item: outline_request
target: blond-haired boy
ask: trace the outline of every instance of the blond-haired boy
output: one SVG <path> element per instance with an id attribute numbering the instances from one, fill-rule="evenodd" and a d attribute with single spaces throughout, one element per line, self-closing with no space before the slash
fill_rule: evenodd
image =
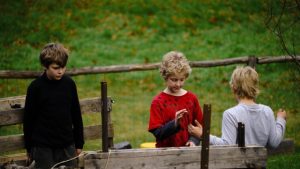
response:
<path id="1" fill-rule="evenodd" d="M 245 129 L 245 144 L 252 144 L 270 147 L 277 147 L 283 139 L 286 125 L 286 112 L 280 109 L 277 114 L 277 119 L 275 120 L 274 114 L 271 108 L 265 105 L 256 103 L 256 98 L 259 92 L 258 86 L 259 80 L 258 73 L 252 68 L 248 66 L 244 67 L 238 67 L 233 71 L 230 82 L 230 86 L 235 97 L 238 103 L 237 105 L 233 107 L 228 109 L 223 113 L 222 128 L 222 134 L 221 138 L 210 134 L 210 144 L 217 145 L 229 145 L 236 144 L 237 138 L 237 133 L 238 123 L 240 122 L 244 123 Z M 196 136 L 199 137 L 200 133 Z"/>
<path id="2" fill-rule="evenodd" d="M 188 130 L 188 126 L 197 123 L 202 122 L 202 111 L 198 100 L 196 95 L 191 92 L 184 89 L 183 88 L 185 82 L 191 72 L 191 69 L 188 61 L 182 52 L 172 51 L 164 55 L 161 63 L 160 70 L 161 75 L 165 81 L 166 85 L 165 89 L 153 98 L 150 109 L 150 113 L 149 126 L 148 131 L 154 135 L 156 139 L 156 147 L 168 147 L 191 146 L 196 146 L 201 141 L 197 138 L 189 134 Z"/>

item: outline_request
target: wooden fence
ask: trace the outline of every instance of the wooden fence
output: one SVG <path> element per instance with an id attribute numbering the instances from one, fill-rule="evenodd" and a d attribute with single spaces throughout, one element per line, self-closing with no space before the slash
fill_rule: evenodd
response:
<path id="1" fill-rule="evenodd" d="M 200 146 L 198 147 L 188 147 L 144 149 L 113 150 L 107 153 L 93 152 L 89 152 L 89 154 L 85 156 L 84 168 L 92 169 L 93 168 L 120 169 L 190 169 L 201 169 L 201 160 L 202 156 L 200 152 L 204 149 Z M 210 146 L 209 151 L 208 164 L 207 168 L 266 168 L 267 152 L 264 147 L 256 146 L 249 146 L 242 148 L 235 146 Z"/>
<path id="2" fill-rule="evenodd" d="M 286 62 L 295 62 L 293 61 L 300 62 L 300 56 L 293 57 L 289 56 L 266 57 L 245 56 L 247 57 L 228 58 L 228 59 L 209 61 L 191 61 L 190 63 L 191 67 L 210 67 L 223 66 L 235 64 L 247 64 L 253 67 L 257 64 L 279 63 Z M 72 76 L 89 74 L 112 73 L 124 72 L 139 71 L 153 70 L 159 68 L 160 63 L 154 63 L 150 64 L 146 64 L 124 65 L 118 65 L 108 66 L 96 67 L 98 66 L 92 67 L 86 67 L 75 69 L 69 69 L 66 73 Z M 19 79 L 32 78 L 37 77 L 41 75 L 41 71 L 24 71 L 4 70 L 0 70 L 0 78 L 21 78 Z"/>
<path id="3" fill-rule="evenodd" d="M 22 124 L 23 120 L 24 106 L 25 100 L 25 96 L 20 96 L 16 97 L 0 98 L 0 126 L 8 126 L 18 124 Z M 24 141 L 23 134 L 19 134 L 15 135 L 0 136 L 0 153 L 24 149 Z M 80 104 L 81 110 L 83 114 L 94 113 L 98 113 L 102 111 L 101 100 L 98 96 L 97 98 L 92 98 L 84 99 L 80 100 Z M 84 126 L 84 139 L 89 140 L 102 138 L 103 133 L 102 130 L 103 126 L 99 124 L 99 125 L 88 126 Z M 111 148 L 113 147 L 113 138 L 114 134 L 113 125 L 111 121 L 110 112 L 112 109 L 112 101 L 110 97 L 107 100 L 107 121 L 108 126 L 107 131 L 107 146 Z M 0 165 L 8 162 L 12 160 L 17 161 L 24 161 L 25 157 L 25 154 L 17 154 L 19 155 L 5 156 L 0 156 Z"/>
<path id="4" fill-rule="evenodd" d="M 111 99 L 107 99 L 106 106 L 104 104 L 103 99 L 97 98 L 86 99 L 80 100 L 80 104 L 82 113 L 90 113 L 105 112 L 104 109 L 107 110 L 107 122 L 102 122 L 102 124 L 108 123 L 108 128 L 103 129 L 103 125 L 87 126 L 84 127 L 84 134 L 85 140 L 90 139 L 97 139 L 102 138 L 102 146 L 104 141 L 103 136 L 104 130 L 107 130 L 107 140 L 108 142 L 106 147 L 102 147 L 102 150 L 97 152 L 93 151 L 86 153 L 80 168 L 99 168 L 116 169 L 130 168 L 135 169 L 145 168 L 152 169 L 175 168 L 187 168 L 191 169 L 198 168 L 211 168 L 265 168 L 268 154 L 286 153 L 290 153 L 294 152 L 294 142 L 291 140 L 284 140 L 277 149 L 267 151 L 266 147 L 246 145 L 246 147 L 228 146 L 210 146 L 207 144 L 209 141 L 210 119 L 210 106 L 204 105 L 204 116 L 205 120 L 204 129 L 204 138 L 202 142 L 202 146 L 196 147 L 160 148 L 154 149 L 139 149 L 117 150 L 113 150 L 113 138 L 114 132 L 110 117 L 112 108 Z M 0 126 L 4 126 L 22 123 L 22 119 L 24 107 L 25 96 L 1 98 L 0 101 Z M 0 136 L 0 153 L 22 149 L 24 149 L 23 133 L 18 135 Z M 13 161 L 21 165 L 25 165 L 25 154 L 18 154 L 11 156 L 0 156 L 0 165 Z M 100 97 L 105 97 L 105 94 Z"/>
<path id="5" fill-rule="evenodd" d="M 89 113 L 102 112 L 102 124 L 107 124 L 107 126 L 103 125 L 87 126 L 84 127 L 84 134 L 85 140 L 102 138 L 102 152 L 85 152 L 83 168 L 105 168 L 109 169 L 128 168 L 136 169 L 145 168 L 162 168 L 187 168 L 191 169 L 198 168 L 208 168 L 266 168 L 267 154 L 286 153 L 294 152 L 294 144 L 293 140 L 284 140 L 276 150 L 268 150 L 264 147 L 258 146 L 236 147 L 238 146 L 208 146 L 209 137 L 210 123 L 204 125 L 204 138 L 201 146 L 189 148 L 189 147 L 169 148 L 143 149 L 113 150 L 113 138 L 114 132 L 110 117 L 112 99 L 102 99 L 107 97 L 105 91 L 105 84 L 101 83 L 101 98 L 92 98 L 80 100 L 80 104 L 82 113 Z M 213 61 L 190 62 L 191 67 L 205 67 L 222 66 L 243 63 L 254 67 L 258 64 L 281 62 L 285 62 L 300 61 L 300 56 L 294 58 L 287 56 L 276 57 L 268 58 L 264 57 L 258 58 L 252 56 Z M 22 123 L 24 107 L 24 96 L 0 99 L 0 127 L 3 126 L 18 124 Z M 153 64 L 137 65 L 129 65 L 98 67 L 91 67 L 71 70 L 67 73 L 72 76 L 87 74 L 137 71 L 157 69 L 160 63 Z M 23 134 L 18 135 L 0 136 L 0 153 L 3 152 L 18 150 L 24 148 Z M 28 71 L 0 71 L 0 78 L 32 78 L 40 75 L 40 72 Z M 0 157 L 0 165 L 11 160 L 20 161 L 24 161 L 25 156 L 24 155 L 11 157 L 5 156 Z M 207 113 L 204 113 L 205 118 L 209 118 L 204 122 L 210 122 L 210 117 L 206 117 Z M 108 117 L 104 115 L 103 112 L 107 112 Z"/>
<path id="6" fill-rule="evenodd" d="M 238 147 L 236 146 L 208 146 L 209 139 L 210 115 L 211 111 L 210 106 L 204 105 L 204 118 L 207 119 L 204 124 L 204 130 L 205 134 L 201 147 L 190 147 L 168 148 L 146 149 L 113 150 L 113 126 L 110 119 L 111 103 L 111 99 L 91 98 L 93 99 L 88 99 L 80 100 L 80 104 L 82 113 L 92 113 L 101 111 L 104 115 L 105 109 L 108 116 L 104 118 L 106 122 L 102 120 L 102 124 L 108 124 L 108 128 L 104 129 L 103 125 L 87 126 L 84 127 L 84 134 L 85 140 L 92 139 L 102 138 L 102 151 L 98 152 L 84 152 L 86 153 L 80 167 L 89 169 L 94 168 L 119 169 L 128 168 L 136 169 L 145 168 L 149 169 L 178 168 L 187 168 L 191 169 L 198 168 L 209 168 L 262 168 L 266 167 L 267 151 L 265 147 L 257 146 Z M 4 126 L 22 123 L 22 118 L 24 110 L 24 96 L 18 96 L 20 97 L 1 98 L 0 103 L 1 107 L 0 112 L 0 126 Z M 23 133 L 18 135 L 0 136 L 0 153 L 15 150 L 24 149 Z M 0 156 L 0 166 L 13 161 L 20 165 L 25 165 L 25 154 L 18 154 L 11 156 Z M 107 142 L 108 140 L 107 146 L 104 146 L 103 132 L 107 131 Z M 105 98 L 105 92 L 102 92 L 101 98 Z M 105 104 L 103 100 L 107 100 L 106 102 L 106 106 L 102 106 Z M 106 90 L 105 88 L 100 91 Z"/>

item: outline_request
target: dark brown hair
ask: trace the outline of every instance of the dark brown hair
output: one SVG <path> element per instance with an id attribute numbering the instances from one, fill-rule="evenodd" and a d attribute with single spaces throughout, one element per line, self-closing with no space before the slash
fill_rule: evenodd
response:
<path id="1" fill-rule="evenodd" d="M 54 43 L 49 43 L 43 48 L 40 54 L 40 62 L 44 67 L 48 68 L 50 64 L 54 63 L 62 67 L 65 67 L 67 63 L 68 59 L 68 51 L 62 44 Z"/>

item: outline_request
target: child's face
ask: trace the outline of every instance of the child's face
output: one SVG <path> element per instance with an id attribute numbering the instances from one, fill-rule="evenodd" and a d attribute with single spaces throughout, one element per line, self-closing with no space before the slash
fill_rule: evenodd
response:
<path id="1" fill-rule="evenodd" d="M 50 64 L 48 68 L 47 67 L 46 72 L 48 79 L 53 80 L 60 80 L 64 74 L 66 70 L 66 67 L 62 67 L 56 64 L 57 63 L 54 63 Z"/>
<path id="2" fill-rule="evenodd" d="M 186 76 L 183 74 L 176 74 L 174 75 L 170 75 L 166 80 L 166 84 L 168 88 L 171 93 L 178 93 L 180 90 L 184 85 L 185 79 L 186 81 Z"/>

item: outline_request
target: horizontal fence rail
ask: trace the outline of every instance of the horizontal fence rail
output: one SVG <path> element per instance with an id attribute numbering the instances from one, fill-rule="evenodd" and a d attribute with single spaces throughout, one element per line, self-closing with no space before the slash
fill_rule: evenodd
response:
<path id="1" fill-rule="evenodd" d="M 85 168 L 100 168 L 104 165 L 106 169 L 122 169 L 126 168 L 135 169 L 139 169 L 143 168 L 148 169 L 167 169 L 171 168 L 198 169 L 200 168 L 201 155 L 200 154 L 202 147 L 199 146 L 195 147 L 185 147 L 167 148 L 145 149 L 114 150 L 112 150 L 108 153 L 98 152 L 91 152 L 85 157 L 84 164 Z M 211 146 L 210 150 L 209 159 L 209 168 L 265 168 L 267 164 L 267 152 L 266 148 L 259 146 L 248 146 L 244 148 L 240 148 L 236 146 Z"/>
<path id="2" fill-rule="evenodd" d="M 125 72 L 139 71 L 154 70 L 159 68 L 160 63 L 153 63 L 149 64 L 139 64 L 123 65 L 101 66 L 102 67 L 97 66 L 93 67 L 86 67 L 75 69 L 71 69 L 67 71 L 67 75 L 73 76 L 89 74 L 114 73 Z M 230 58 L 226 59 L 210 61 L 191 61 L 190 63 L 191 67 L 201 68 L 202 67 L 213 67 L 230 65 L 235 64 L 245 64 L 249 63 L 254 56 L 246 56 L 244 57 Z M 0 78 L 7 79 L 11 78 L 12 79 L 18 79 L 34 78 L 40 76 L 42 72 L 40 71 L 26 71 L 4 70 L 0 70 Z M 292 56 L 278 56 L 274 57 L 270 56 L 264 57 L 256 57 L 256 64 L 260 64 L 275 63 L 300 61 L 300 56 L 290 57 Z"/>
<path id="3" fill-rule="evenodd" d="M 18 134 L 14 135 L 0 136 L 0 146 L 1 148 L 0 153 L 17 150 L 23 149 L 25 148 L 24 141 L 24 135 L 22 134 Z M 84 139 L 87 140 L 99 139 L 102 138 L 102 129 L 101 131 L 102 125 L 95 125 L 93 126 L 85 126 L 84 129 Z M 114 133 L 113 124 L 109 124 L 108 127 L 108 137 L 110 137 L 110 138 L 114 136 Z M 0 158 L 1 160 L 1 155 Z"/>
<path id="4" fill-rule="evenodd" d="M 0 99 L 0 127 L 2 126 L 18 124 L 23 122 L 23 117 L 25 100 L 25 96 L 16 96 L 18 97 L 14 97 L 4 98 Z M 94 98 L 82 99 L 80 101 L 80 106 L 82 114 L 100 112 L 101 110 L 101 100 L 98 96 Z M 112 104 L 111 98 L 109 98 L 107 110 L 110 112 L 112 108 L 111 102 Z M 20 104 L 20 108 L 11 108 L 11 106 L 17 105 L 15 104 Z"/>

